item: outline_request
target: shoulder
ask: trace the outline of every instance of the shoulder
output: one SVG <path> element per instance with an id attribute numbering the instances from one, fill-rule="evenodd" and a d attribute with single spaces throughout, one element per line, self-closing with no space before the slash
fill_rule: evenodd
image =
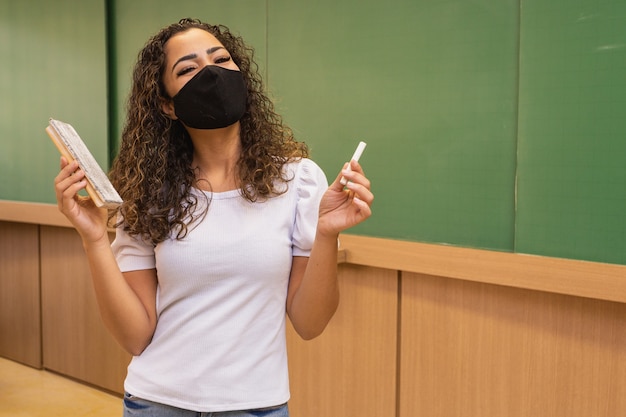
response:
<path id="1" fill-rule="evenodd" d="M 312 160 L 307 158 L 303 158 L 286 164 L 285 163 L 286 178 L 293 181 L 297 187 L 308 185 L 317 185 L 326 187 L 328 186 L 326 175 L 319 165 Z"/>
<path id="2" fill-rule="evenodd" d="M 309 200 L 319 200 L 328 187 L 328 182 L 324 171 L 312 160 L 307 158 L 303 158 L 296 161 L 290 162 L 285 165 L 285 177 L 289 182 L 288 188 L 293 195 L 297 196 L 298 201 Z"/>

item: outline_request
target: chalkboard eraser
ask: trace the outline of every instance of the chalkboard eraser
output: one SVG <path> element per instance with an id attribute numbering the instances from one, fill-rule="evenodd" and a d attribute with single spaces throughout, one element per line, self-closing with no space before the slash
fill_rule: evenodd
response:
<path id="1" fill-rule="evenodd" d="M 50 118 L 48 127 L 45 130 L 63 157 L 65 157 L 69 162 L 76 160 L 79 166 L 85 174 L 88 183 L 85 189 L 97 207 L 105 207 L 110 209 L 118 207 L 123 201 L 116 190 L 87 147 L 72 125 Z"/>

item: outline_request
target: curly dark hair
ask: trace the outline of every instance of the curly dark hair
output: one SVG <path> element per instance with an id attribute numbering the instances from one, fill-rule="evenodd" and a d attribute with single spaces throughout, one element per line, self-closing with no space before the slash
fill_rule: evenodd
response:
<path id="1" fill-rule="evenodd" d="M 117 227 L 122 225 L 129 234 L 136 235 L 156 245 L 173 235 L 180 240 L 188 234 L 188 226 L 205 216 L 209 206 L 199 215 L 195 214 L 199 201 L 196 193 L 191 192 L 197 180 L 192 165 L 193 147 L 190 136 L 180 121 L 171 119 L 162 112 L 161 102 L 168 97 L 162 79 L 165 63 L 164 45 L 175 34 L 194 28 L 200 28 L 214 35 L 224 46 L 240 69 L 248 90 L 246 110 L 240 122 L 240 136 L 242 151 L 238 164 L 238 179 L 242 196 L 253 203 L 284 192 L 284 185 L 291 179 L 284 177 L 283 166 L 288 162 L 309 156 L 305 143 L 295 141 L 291 129 L 283 124 L 282 118 L 275 112 L 273 104 L 265 92 L 257 64 L 253 61 L 254 51 L 224 25 L 209 25 L 196 19 L 187 18 L 164 28 L 150 39 L 140 52 L 133 73 L 132 87 L 127 102 L 127 117 L 118 154 L 113 163 L 110 173 L 111 180 L 124 201 L 122 205 L 109 213 L 109 218 Z"/>

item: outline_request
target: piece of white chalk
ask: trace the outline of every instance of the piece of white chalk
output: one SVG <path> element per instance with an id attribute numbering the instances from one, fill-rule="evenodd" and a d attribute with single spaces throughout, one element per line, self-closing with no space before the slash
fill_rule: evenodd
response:
<path id="1" fill-rule="evenodd" d="M 354 160 L 358 162 L 367 144 L 365 142 L 361 141 L 358 145 L 351 159 L 352 160 Z M 347 184 L 348 180 L 342 176 L 341 180 L 340 178 L 340 182 L 343 186 Z M 351 167 L 349 163 L 347 169 L 351 171 Z"/>

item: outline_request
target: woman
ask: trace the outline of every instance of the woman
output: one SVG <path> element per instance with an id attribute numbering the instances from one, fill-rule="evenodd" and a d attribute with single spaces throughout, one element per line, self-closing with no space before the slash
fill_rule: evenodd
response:
<path id="1" fill-rule="evenodd" d="M 107 211 L 96 208 L 90 199 L 76 195 L 87 183 L 76 163 L 61 159 L 61 170 L 54 183 L 59 207 L 79 232 L 88 258 L 97 299 L 104 323 L 122 347 L 133 355 L 125 383 L 124 415 L 167 416 L 194 416 L 203 411 L 232 416 L 286 416 L 289 394 L 285 336 L 285 311 L 300 336 L 307 340 L 320 335 L 338 307 L 339 298 L 336 265 L 338 233 L 370 217 L 373 197 L 369 183 L 357 161 L 346 165 L 329 187 L 320 168 L 308 158 L 306 145 L 296 142 L 266 96 L 250 49 L 224 26 L 212 26 L 196 20 L 185 19 L 160 31 L 143 47 L 136 65 L 120 149 L 109 176 L 125 202 L 108 216 L 117 220 L 115 242 L 107 241 Z M 342 175 L 349 181 L 345 187 L 339 183 Z"/>

